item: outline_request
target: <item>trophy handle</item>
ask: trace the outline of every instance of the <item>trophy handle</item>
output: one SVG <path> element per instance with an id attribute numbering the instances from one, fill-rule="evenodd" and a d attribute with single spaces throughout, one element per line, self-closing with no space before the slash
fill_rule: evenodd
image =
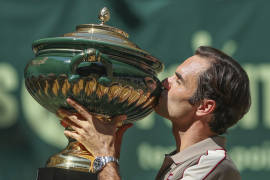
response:
<path id="1" fill-rule="evenodd" d="M 106 84 L 110 83 L 113 76 L 113 73 L 112 64 L 110 60 L 107 56 L 96 49 L 90 48 L 84 50 L 80 53 L 72 58 L 70 66 L 72 74 L 69 78 L 70 81 L 76 79 L 80 77 L 80 75 L 86 76 L 90 74 L 92 70 L 93 71 L 97 71 L 97 67 L 100 73 L 102 73 L 102 75 L 98 80 L 98 82 L 105 85 Z M 84 68 L 84 67 L 88 68 L 86 72 L 82 74 L 78 75 L 78 69 L 80 68 Z"/>

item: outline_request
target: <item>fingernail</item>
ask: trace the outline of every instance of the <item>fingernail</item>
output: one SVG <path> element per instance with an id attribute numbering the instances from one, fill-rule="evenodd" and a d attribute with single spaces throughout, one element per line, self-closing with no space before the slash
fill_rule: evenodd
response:
<path id="1" fill-rule="evenodd" d="M 60 108 L 57 112 L 57 116 L 61 117 L 59 118 L 64 118 L 65 116 L 65 114 Z"/>

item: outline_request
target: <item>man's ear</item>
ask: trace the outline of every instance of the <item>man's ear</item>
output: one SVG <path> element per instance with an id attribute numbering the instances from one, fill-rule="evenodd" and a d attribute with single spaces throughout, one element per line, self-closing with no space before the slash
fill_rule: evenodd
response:
<path id="1" fill-rule="evenodd" d="M 204 99 L 199 105 L 197 109 L 196 114 L 198 116 L 203 116 L 211 114 L 215 109 L 216 107 L 216 102 L 214 100 L 208 99 Z"/>

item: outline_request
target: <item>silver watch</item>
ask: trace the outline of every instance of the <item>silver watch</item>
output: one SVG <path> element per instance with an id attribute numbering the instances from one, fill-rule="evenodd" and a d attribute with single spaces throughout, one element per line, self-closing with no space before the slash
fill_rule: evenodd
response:
<path id="1" fill-rule="evenodd" d="M 116 162 L 118 166 L 119 164 L 118 158 L 117 160 L 115 157 L 109 156 L 103 156 L 101 157 L 96 157 L 96 158 L 93 162 L 93 173 L 96 173 L 103 169 L 106 164 L 110 162 Z"/>

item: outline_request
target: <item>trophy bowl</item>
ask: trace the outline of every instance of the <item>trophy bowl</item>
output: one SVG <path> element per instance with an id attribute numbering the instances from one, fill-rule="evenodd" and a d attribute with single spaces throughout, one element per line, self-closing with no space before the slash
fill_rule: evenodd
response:
<path id="1" fill-rule="evenodd" d="M 47 38 L 38 40 L 33 43 L 33 49 L 35 56 L 27 65 L 24 72 L 26 88 L 34 99 L 45 108 L 55 114 L 59 108 L 64 108 L 72 112 L 76 111 L 65 102 L 68 97 L 74 99 L 101 121 L 110 122 L 114 116 L 126 114 L 127 118 L 123 123 L 133 122 L 143 118 L 153 111 L 153 107 L 157 104 L 161 91 L 161 84 L 156 76 L 163 68 L 163 64 L 157 59 L 128 40 L 128 34 L 117 28 L 105 25 L 105 22 L 109 20 L 110 14 L 107 8 L 103 8 L 100 13 L 99 18 L 102 24 L 84 24 L 76 26 L 76 32 L 66 34 L 62 37 Z M 78 142 L 70 138 L 67 147 L 59 153 L 50 157 L 45 167 L 54 167 L 74 170 L 77 171 L 89 172 L 94 157 Z"/>

